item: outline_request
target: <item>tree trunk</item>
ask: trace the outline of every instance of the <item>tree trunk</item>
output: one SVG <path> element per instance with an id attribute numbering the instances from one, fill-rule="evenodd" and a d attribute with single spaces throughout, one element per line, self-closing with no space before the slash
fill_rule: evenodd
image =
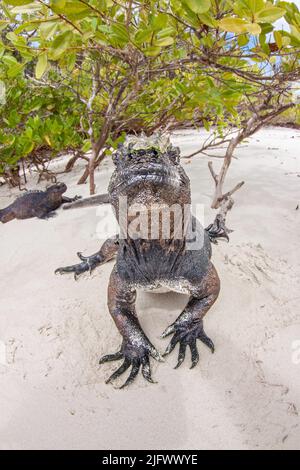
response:
<path id="1" fill-rule="evenodd" d="M 77 184 L 85 184 L 89 176 L 89 164 L 87 164 L 83 174 L 82 175 L 78 181 Z"/>
<path id="2" fill-rule="evenodd" d="M 241 138 L 239 133 L 236 137 L 232 138 L 227 148 L 226 152 L 221 169 L 218 175 L 215 174 L 212 169 L 212 166 L 209 167 L 215 182 L 215 192 L 213 198 L 212 205 L 211 203 L 211 208 L 218 209 L 224 197 L 223 194 L 223 187 L 226 176 L 232 159 L 233 153 L 235 149 L 239 143 Z"/>
<path id="3" fill-rule="evenodd" d="M 94 178 L 95 172 L 95 163 L 97 155 L 96 152 L 95 146 L 93 146 L 92 153 L 91 157 L 90 157 L 88 169 L 89 169 L 89 179 L 90 195 L 94 195 L 95 193 L 95 176 Z"/>

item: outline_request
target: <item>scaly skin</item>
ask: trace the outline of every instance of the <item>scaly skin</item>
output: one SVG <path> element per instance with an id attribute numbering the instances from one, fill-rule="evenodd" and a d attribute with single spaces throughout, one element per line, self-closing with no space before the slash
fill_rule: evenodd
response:
<path id="1" fill-rule="evenodd" d="M 48 188 L 46 191 L 29 191 L 17 198 L 14 202 L 4 209 L 0 210 L 0 220 L 2 223 L 6 223 L 14 219 L 26 219 L 34 217 L 37 217 L 41 219 L 46 219 L 54 216 L 55 215 L 54 211 L 59 208 L 62 204 L 76 201 L 79 197 L 70 198 L 63 196 L 68 187 L 63 183 L 57 183 Z"/>
<path id="2" fill-rule="evenodd" d="M 204 230 L 197 220 L 191 216 L 191 222 L 203 242 L 197 249 L 189 250 L 189 235 L 179 239 L 175 235 L 177 228 L 172 221 L 170 236 L 166 240 L 161 233 L 157 239 L 122 237 L 107 240 L 98 252 L 90 257 L 84 257 L 80 254 L 81 263 L 56 270 L 60 274 L 72 272 L 77 276 L 86 271 L 90 271 L 117 255 L 116 263 L 111 275 L 108 290 L 108 309 L 122 337 L 122 344 L 119 350 L 100 359 L 100 364 L 110 361 L 123 360 L 122 364 L 106 382 L 111 382 L 131 367 L 130 373 L 122 388 L 132 383 L 140 371 L 147 381 L 152 382 L 150 359 L 162 360 L 161 356 L 142 330 L 135 308 L 136 290 L 140 288 L 148 290 L 163 287 L 189 294 L 189 301 L 181 314 L 165 331 L 162 336 L 173 335 L 164 355 L 170 354 L 178 343 L 179 349 L 177 368 L 184 362 L 187 346 L 191 352 L 191 367 L 195 367 L 199 360 L 197 338 L 214 352 L 213 341 L 205 334 L 202 319 L 217 299 L 220 288 L 220 282 L 216 271 L 211 261 L 211 247 L 210 238 L 225 237 L 224 230 L 218 225 L 212 224 L 212 230 Z M 147 210 L 155 203 L 159 207 L 170 206 L 177 203 L 182 208 L 190 203 L 190 186 L 188 177 L 179 163 L 179 149 L 172 147 L 168 141 L 164 142 L 143 138 L 120 147 L 114 156 L 115 169 L 109 185 L 109 197 L 119 223 L 119 198 L 126 196 L 129 207 L 137 203 L 143 203 Z M 146 212 L 151 219 L 151 214 Z"/>

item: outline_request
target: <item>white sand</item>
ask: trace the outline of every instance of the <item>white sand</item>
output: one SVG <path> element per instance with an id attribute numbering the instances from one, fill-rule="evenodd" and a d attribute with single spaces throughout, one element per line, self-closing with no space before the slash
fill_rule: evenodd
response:
<path id="1" fill-rule="evenodd" d="M 97 366 L 99 355 L 117 350 L 121 339 L 106 307 L 106 290 L 112 262 L 100 268 L 93 276 L 75 282 L 72 277 L 55 277 L 54 268 L 76 261 L 75 253 L 79 250 L 89 254 L 97 250 L 99 243 L 96 234 L 96 226 L 100 219 L 95 208 L 59 212 L 58 217 L 47 222 L 35 219 L 11 222 L 0 226 L 0 299 L 0 448 L 7 449 L 133 449 L 232 449 L 299 449 L 300 367 L 300 354 L 293 354 L 293 345 L 300 349 L 299 274 L 299 211 L 294 210 L 300 201 L 300 133 L 294 130 L 268 128 L 258 133 L 248 144 L 237 150 L 227 181 L 228 189 L 244 178 L 247 185 L 236 194 L 236 204 L 227 222 L 235 230 L 228 245 L 223 243 L 214 248 L 213 258 L 221 279 L 222 289 L 219 299 L 206 318 L 206 330 L 215 342 L 217 352 L 213 355 L 199 342 L 201 357 L 198 367 L 191 371 L 188 360 L 177 370 L 173 369 L 177 356 L 174 352 L 164 364 L 153 364 L 153 372 L 158 384 L 150 386 L 141 377 L 127 390 L 121 391 L 103 383 L 116 365 Z M 164 328 L 178 316 L 186 301 L 186 297 L 178 294 L 158 294 L 138 293 L 138 310 L 143 328 L 162 352 L 168 341 L 158 338 Z M 215 214 L 209 209 L 212 187 L 206 157 L 200 156 L 183 164 L 192 181 L 193 201 L 205 204 L 207 225 Z M 173 140 L 181 146 L 184 154 L 198 147 L 204 135 L 181 131 Z M 75 173 L 61 177 L 69 186 L 68 194 L 87 194 L 88 186 L 74 186 L 82 168 L 77 167 Z M 106 161 L 97 174 L 98 192 L 105 192 L 112 165 Z M 1 187 L 0 192 L 0 207 L 7 205 L 17 192 Z"/>

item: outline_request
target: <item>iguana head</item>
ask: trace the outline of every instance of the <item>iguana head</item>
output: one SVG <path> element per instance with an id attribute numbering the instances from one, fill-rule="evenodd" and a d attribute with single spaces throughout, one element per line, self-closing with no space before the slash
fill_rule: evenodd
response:
<path id="1" fill-rule="evenodd" d="M 48 187 L 47 189 L 47 193 L 52 194 L 63 194 L 67 189 L 67 187 L 65 183 L 64 183 L 58 182 L 60 183 L 55 183 L 55 184 Z"/>
<path id="2" fill-rule="evenodd" d="M 172 145 L 168 137 L 162 137 L 158 135 L 148 137 L 128 137 L 115 153 L 113 159 L 116 169 L 112 176 L 108 189 L 112 203 L 120 196 L 126 196 L 129 203 L 142 202 L 146 204 L 159 203 L 165 203 L 169 205 L 175 202 L 189 202 L 190 193 L 189 188 L 189 180 L 185 172 L 179 163 L 180 153 L 179 148 Z"/>

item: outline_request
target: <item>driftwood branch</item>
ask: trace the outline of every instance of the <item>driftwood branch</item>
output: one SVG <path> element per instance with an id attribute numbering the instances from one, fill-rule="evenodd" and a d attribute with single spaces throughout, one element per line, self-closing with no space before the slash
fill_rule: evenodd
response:
<path id="1" fill-rule="evenodd" d="M 223 200 L 229 198 L 231 196 L 244 185 L 244 183 L 246 182 L 242 181 L 241 182 L 237 184 L 234 188 L 223 195 L 222 198 Z"/>
<path id="2" fill-rule="evenodd" d="M 210 160 L 208 163 L 208 167 L 216 185 L 218 184 L 218 180 L 217 175 L 214 170 L 213 168 L 213 164 Z"/>

